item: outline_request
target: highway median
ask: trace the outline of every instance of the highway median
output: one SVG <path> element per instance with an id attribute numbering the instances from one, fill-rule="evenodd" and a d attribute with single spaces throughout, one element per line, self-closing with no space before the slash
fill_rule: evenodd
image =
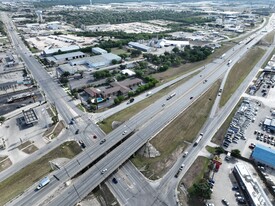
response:
<path id="1" fill-rule="evenodd" d="M 175 119 L 165 128 L 153 138 L 150 142 L 156 149 L 156 150 L 160 152 L 160 156 L 152 158 L 145 157 L 138 153 L 131 160 L 139 170 L 140 169 L 145 176 L 151 179 L 158 179 L 170 169 L 177 159 L 187 146 L 193 142 L 202 127 L 208 118 L 220 85 L 220 81 L 216 81 L 212 86 L 187 109 Z"/>

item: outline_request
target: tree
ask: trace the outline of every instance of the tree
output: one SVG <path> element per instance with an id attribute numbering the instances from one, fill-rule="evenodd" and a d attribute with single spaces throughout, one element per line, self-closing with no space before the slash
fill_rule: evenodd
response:
<path id="1" fill-rule="evenodd" d="M 171 50 L 175 53 L 179 53 L 179 51 L 180 51 L 178 47 L 175 47 Z"/>
<path id="2" fill-rule="evenodd" d="M 240 150 L 236 149 L 232 149 L 234 150 L 231 150 L 231 155 L 234 157 L 241 157 L 241 153 Z"/>
<path id="3" fill-rule="evenodd" d="M 111 63 L 114 65 L 118 63 L 119 62 L 115 59 L 113 59 Z"/>
<path id="4" fill-rule="evenodd" d="M 70 72 L 66 71 L 63 73 L 62 73 L 61 77 L 66 77 L 70 76 Z"/>
<path id="5" fill-rule="evenodd" d="M 5 117 L 4 116 L 0 116 L 0 123 L 3 123 L 5 121 Z"/>
<path id="6" fill-rule="evenodd" d="M 205 180 L 201 180 L 203 181 L 199 183 L 195 183 L 192 188 L 191 192 L 191 196 L 195 196 L 200 197 L 203 199 L 211 199 L 211 189 L 207 181 Z"/>
<path id="7" fill-rule="evenodd" d="M 132 50 L 131 53 L 131 57 L 137 57 L 141 55 L 143 53 L 139 50 Z"/>

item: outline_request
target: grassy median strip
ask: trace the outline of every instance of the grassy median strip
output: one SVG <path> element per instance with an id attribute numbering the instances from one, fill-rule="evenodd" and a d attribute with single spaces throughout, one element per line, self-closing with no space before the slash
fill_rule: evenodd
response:
<path id="1" fill-rule="evenodd" d="M 141 111 L 145 108 L 153 103 L 165 95 L 166 95 L 177 87 L 190 79 L 194 76 L 198 74 L 200 72 L 196 72 L 191 75 L 177 82 L 171 86 L 167 87 L 147 98 L 113 115 L 107 118 L 103 121 L 99 123 L 99 125 L 104 132 L 107 133 L 111 132 L 113 130 L 112 127 L 112 123 L 115 121 L 123 122 L 129 119 Z"/>
<path id="2" fill-rule="evenodd" d="M 0 192 L 1 196 L 0 201 L 0 205 L 4 205 L 8 201 L 24 192 L 28 188 L 42 178 L 52 171 L 50 166 L 49 161 L 53 160 L 57 158 L 68 158 L 70 159 L 81 152 L 81 149 L 77 143 L 73 141 L 64 143 L 39 159 L 28 165 L 16 173 L 11 176 L 0 183 Z"/>
<path id="3" fill-rule="evenodd" d="M 242 58 L 239 62 L 234 65 L 229 74 L 226 81 L 222 94 L 220 103 L 220 107 L 224 106 L 233 94 L 244 80 L 254 67 L 257 63 L 262 57 L 266 51 L 260 47 L 256 46 L 249 51 L 246 56 Z"/>
<path id="4" fill-rule="evenodd" d="M 137 167 L 142 170 L 143 174 L 149 178 L 156 179 L 163 175 L 174 163 L 177 159 L 181 152 L 185 149 L 188 144 L 193 142 L 200 130 L 204 124 L 208 117 L 212 107 L 220 85 L 220 81 L 218 81 L 213 84 L 214 85 L 188 108 L 152 139 L 151 144 L 159 151 L 161 155 L 157 157 L 153 158 L 147 158 L 140 155 L 136 155 L 132 160 Z"/>

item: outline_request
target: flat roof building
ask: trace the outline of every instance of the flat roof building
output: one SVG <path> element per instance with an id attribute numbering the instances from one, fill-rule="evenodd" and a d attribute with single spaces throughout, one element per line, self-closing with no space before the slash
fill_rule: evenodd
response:
<path id="1" fill-rule="evenodd" d="M 275 150 L 271 148 L 258 144 L 257 144 L 253 151 L 251 155 L 251 157 L 253 160 L 262 164 L 264 164 L 275 169 Z"/>
<path id="2" fill-rule="evenodd" d="M 80 49 L 80 47 L 76 45 L 72 45 L 70 46 L 58 48 L 46 49 L 45 49 L 42 54 L 45 56 L 49 56 L 59 52 L 68 52 L 75 51 Z"/>
<path id="3" fill-rule="evenodd" d="M 256 179 L 250 173 L 244 164 L 238 163 L 237 163 L 233 169 L 233 173 L 237 180 L 243 193 L 246 198 L 248 205 L 253 206 L 272 206 L 272 204 L 261 186 Z"/>
<path id="4" fill-rule="evenodd" d="M 35 112 L 31 107 L 30 109 L 26 110 L 22 110 L 22 111 L 24 118 L 25 124 L 29 125 L 34 124 L 38 122 L 38 118 Z"/>
<path id="5" fill-rule="evenodd" d="M 100 68 L 111 65 L 113 60 L 120 61 L 121 61 L 121 57 L 120 57 L 117 55 L 110 53 L 106 53 L 108 54 L 103 54 L 90 57 L 87 57 L 77 60 L 70 61 L 70 63 L 72 66 L 85 64 L 86 65 L 90 68 Z"/>
<path id="6" fill-rule="evenodd" d="M 79 51 L 77 52 L 66 53 L 64 54 L 56 55 L 49 57 L 46 58 L 48 62 L 51 62 L 52 61 L 56 63 L 57 64 L 66 63 L 64 62 L 76 59 L 83 58 L 86 56 L 85 53 Z"/>
<path id="7" fill-rule="evenodd" d="M 145 45 L 141 44 L 137 42 L 129 42 L 128 45 L 130 47 L 140 50 L 144 52 L 149 52 L 153 49 L 152 48 Z"/>
<path id="8" fill-rule="evenodd" d="M 107 51 L 103 49 L 98 47 L 94 47 L 93 49 L 92 47 L 92 53 L 100 55 L 101 54 L 107 54 L 108 52 Z"/>

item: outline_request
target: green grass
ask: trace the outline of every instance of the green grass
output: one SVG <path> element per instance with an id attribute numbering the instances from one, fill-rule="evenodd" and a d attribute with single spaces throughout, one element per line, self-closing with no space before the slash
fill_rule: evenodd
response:
<path id="1" fill-rule="evenodd" d="M 212 142 L 218 145 L 222 145 L 221 144 L 223 140 L 227 130 L 229 127 L 233 117 L 234 117 L 234 115 L 240 106 L 242 101 L 242 98 L 237 104 L 225 121 L 215 134 L 212 139 L 211 142 Z"/>
<path id="2" fill-rule="evenodd" d="M 211 88 L 196 101 L 186 110 L 151 140 L 150 143 L 160 152 L 160 156 L 153 158 L 147 158 L 140 155 L 136 155 L 132 160 L 137 168 L 144 168 L 143 174 L 147 177 L 152 179 L 156 179 L 163 175 L 170 166 L 176 161 L 178 154 L 184 151 L 187 146 L 187 142 L 192 143 L 195 138 L 207 119 L 210 112 L 216 96 L 220 85 L 220 81 L 216 81 Z M 208 99 L 212 99 L 211 101 Z"/>
<path id="3" fill-rule="evenodd" d="M 116 48 L 112 48 L 111 51 L 113 53 L 117 55 L 122 54 L 130 54 L 130 53 L 123 49 Z"/>
<path id="4" fill-rule="evenodd" d="M 77 104 L 77 108 L 81 110 L 82 112 L 86 112 L 85 108 L 83 107 L 81 103 L 79 104 Z"/>
<path id="5" fill-rule="evenodd" d="M 213 147 L 206 145 L 206 147 L 205 147 L 208 152 L 212 154 L 215 154 L 216 149 Z"/>
<path id="6" fill-rule="evenodd" d="M 228 76 L 221 96 L 220 107 L 224 106 L 233 94 L 244 80 L 251 71 L 253 68 L 262 57 L 266 51 L 262 49 L 259 47 L 255 47 L 250 50 L 245 57 L 242 58 L 239 62 L 234 65 L 230 72 Z"/>
<path id="7" fill-rule="evenodd" d="M 198 74 L 198 72 L 195 72 L 195 73 L 177 82 L 171 86 L 167 87 L 145 99 L 115 114 L 105 119 L 101 122 L 100 121 L 99 125 L 104 132 L 107 133 L 111 132 L 113 129 L 112 130 L 112 125 L 113 121 L 116 121 L 123 122 L 129 119 L 136 114 L 141 111 L 145 108 L 165 95 L 166 95 L 177 87 L 185 82 L 194 76 Z"/>
<path id="8" fill-rule="evenodd" d="M 28 165 L 16 173 L 11 176 L 0 183 L 0 192 L 1 196 L 0 201 L 0 205 L 3 205 L 10 200 L 15 197 L 21 194 L 25 190 L 52 171 L 49 162 L 54 159 L 63 157 L 64 158 L 68 158 L 70 159 L 81 152 L 81 149 L 77 143 L 73 141 L 64 143 L 39 159 Z"/>
<path id="9" fill-rule="evenodd" d="M 262 41 L 266 42 L 270 44 L 272 44 L 274 40 L 274 37 L 275 31 L 273 31 L 265 35 L 262 39 Z"/>

